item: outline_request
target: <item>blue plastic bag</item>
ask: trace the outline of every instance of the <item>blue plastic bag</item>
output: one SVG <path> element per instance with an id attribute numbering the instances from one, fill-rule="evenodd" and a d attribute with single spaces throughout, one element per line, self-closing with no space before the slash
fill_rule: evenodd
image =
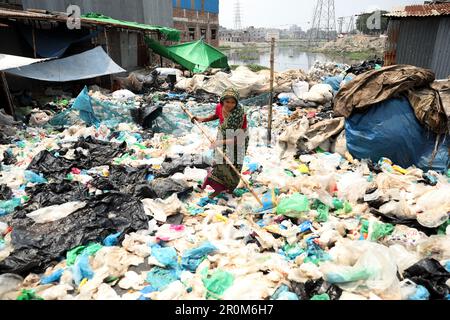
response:
<path id="1" fill-rule="evenodd" d="M 312 222 L 310 221 L 304 221 L 303 223 L 299 225 L 300 234 L 301 233 L 303 233 L 310 230 L 312 227 Z"/>
<path id="2" fill-rule="evenodd" d="M 204 198 L 200 198 L 198 203 L 196 204 L 201 207 L 205 207 L 206 205 L 211 204 L 216 205 L 218 202 L 219 201 L 215 199 L 211 199 L 208 197 L 202 197 Z"/>
<path id="3" fill-rule="evenodd" d="M 84 88 L 77 97 L 72 106 L 73 109 L 79 110 L 80 116 L 80 118 L 89 126 L 94 125 L 98 126 L 100 122 L 95 115 L 94 112 L 92 105 L 90 96 L 88 94 L 88 89 L 86 85 Z"/>
<path id="4" fill-rule="evenodd" d="M 52 283 L 57 282 L 59 282 L 62 275 L 64 271 L 64 269 L 58 269 L 51 274 L 47 276 L 42 277 L 40 281 L 41 284 L 43 285 Z"/>
<path id="5" fill-rule="evenodd" d="M 450 272 L 450 260 L 446 262 L 444 268 L 445 266 L 446 271 L 449 272 Z"/>
<path id="6" fill-rule="evenodd" d="M 152 246 L 151 247 L 151 255 L 155 257 L 158 261 L 166 267 L 176 268 L 178 265 L 178 258 L 176 250 L 172 247 L 161 247 L 161 246 L 157 244 Z"/>
<path id="7" fill-rule="evenodd" d="M 43 176 L 39 175 L 32 171 L 28 170 L 26 170 L 24 174 L 24 176 L 27 181 L 28 182 L 32 183 L 39 184 L 47 183 L 47 181 Z"/>
<path id="8" fill-rule="evenodd" d="M 87 253 L 83 253 L 77 257 L 76 261 L 73 267 L 72 268 L 73 277 L 74 281 L 77 286 L 81 283 L 82 280 L 86 278 L 88 279 L 92 279 L 94 275 L 94 273 L 90 265 L 89 264 L 89 256 Z"/>
<path id="9" fill-rule="evenodd" d="M 338 76 L 334 76 L 326 77 L 323 82 L 323 84 L 327 84 L 330 85 L 335 93 L 340 90 L 340 88 L 341 82 L 345 79 L 341 76 L 339 74 Z"/>
<path id="10" fill-rule="evenodd" d="M 198 267 L 207 255 L 217 250 L 217 248 L 209 242 L 205 242 L 200 246 L 194 249 L 187 250 L 182 257 L 181 263 L 181 267 L 186 270 L 193 272 L 195 272 Z"/>
<path id="11" fill-rule="evenodd" d="M 21 199 L 19 198 L 13 198 L 9 200 L 0 201 L 0 216 L 2 216 L 11 213 L 15 210 L 15 208 L 21 205 Z"/>
<path id="12" fill-rule="evenodd" d="M 425 129 L 418 121 L 408 100 L 404 98 L 398 98 L 390 99 L 369 108 L 367 112 L 363 113 L 355 113 L 347 119 L 345 125 L 347 144 L 348 150 L 355 158 L 362 159 L 371 159 L 374 163 L 383 157 L 388 158 L 398 165 L 405 168 L 413 165 L 425 171 L 430 170 L 441 172 L 446 172 L 450 163 L 447 143 L 441 143 L 435 158 L 431 165 L 430 164 L 436 140 L 436 134 Z"/>
<path id="13" fill-rule="evenodd" d="M 271 300 L 300 300 L 298 296 L 294 293 L 289 291 L 289 288 L 285 285 L 281 285 L 275 292 L 270 299 Z"/>
<path id="14" fill-rule="evenodd" d="M 147 282 L 157 291 L 161 291 L 165 289 L 169 284 L 179 279 L 179 274 L 178 270 L 174 269 L 166 269 L 158 267 L 155 267 L 147 273 Z"/>
<path id="15" fill-rule="evenodd" d="M 139 292 L 143 294 L 137 299 L 140 300 L 151 300 L 151 299 L 144 296 L 144 294 L 152 293 L 153 292 L 158 291 L 152 286 L 150 285 L 145 287 Z"/>
<path id="16" fill-rule="evenodd" d="M 423 286 L 422 285 L 418 285 L 416 288 L 416 292 L 412 295 L 408 297 L 408 300 L 429 300 L 430 294 L 428 290 Z"/>
<path id="17" fill-rule="evenodd" d="M 118 238 L 120 237 L 121 233 L 122 232 L 117 232 L 119 233 L 112 234 L 106 237 L 103 242 L 103 245 L 108 247 L 115 246 L 118 244 Z"/>

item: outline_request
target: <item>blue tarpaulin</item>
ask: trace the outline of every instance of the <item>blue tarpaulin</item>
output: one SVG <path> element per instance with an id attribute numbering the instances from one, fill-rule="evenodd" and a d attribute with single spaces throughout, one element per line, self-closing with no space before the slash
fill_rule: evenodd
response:
<path id="1" fill-rule="evenodd" d="M 72 108 L 80 111 L 80 117 L 88 126 L 95 125 L 99 125 L 100 121 L 95 116 L 90 97 L 88 94 L 88 89 L 86 85 L 74 102 Z"/>
<path id="2" fill-rule="evenodd" d="M 97 35 L 97 31 L 87 34 L 76 30 L 70 31 L 66 30 L 35 30 L 35 40 L 36 52 L 39 57 L 49 58 L 52 57 L 61 57 L 71 45 L 80 42 L 86 41 Z M 33 43 L 32 28 L 27 26 L 23 26 L 19 29 L 29 45 L 33 48 Z"/>
<path id="3" fill-rule="evenodd" d="M 181 0 L 180 5 L 181 8 L 184 9 L 191 9 L 191 0 Z"/>
<path id="4" fill-rule="evenodd" d="M 101 46 L 98 47 L 73 56 L 33 64 L 19 68 L 5 70 L 6 72 L 23 77 L 46 81 L 59 82 L 63 82 L 86 79 L 123 72 L 126 71 L 116 64 L 105 52 Z"/>
<path id="5" fill-rule="evenodd" d="M 436 134 L 426 129 L 419 123 L 409 102 L 405 97 L 390 99 L 373 106 L 364 113 L 354 113 L 346 120 L 345 127 L 348 151 L 355 157 L 361 159 L 370 159 L 376 163 L 381 157 L 387 157 L 396 164 L 406 168 L 413 165 L 424 170 L 446 171 L 449 166 L 448 137 L 440 140 L 440 144 L 433 162 L 432 157 L 436 142 Z"/>
<path id="6" fill-rule="evenodd" d="M 198 11 L 202 11 L 202 0 L 195 0 L 195 10 Z"/>
<path id="7" fill-rule="evenodd" d="M 204 9 L 206 12 L 215 13 L 219 13 L 219 0 L 205 0 L 204 5 Z"/>

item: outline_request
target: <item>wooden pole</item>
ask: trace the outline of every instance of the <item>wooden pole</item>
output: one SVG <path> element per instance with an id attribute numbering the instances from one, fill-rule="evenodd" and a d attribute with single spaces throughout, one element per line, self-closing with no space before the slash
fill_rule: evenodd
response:
<path id="1" fill-rule="evenodd" d="M 7 99 L 7 103 L 8 111 L 6 107 L 5 106 L 5 111 L 12 116 L 13 116 L 14 120 L 17 120 L 15 114 L 14 105 L 13 100 L 10 93 L 8 84 L 6 78 L 5 74 L 4 72 L 0 72 L 0 76 L 2 81 L 2 86 L 4 90 L 6 99 Z"/>
<path id="2" fill-rule="evenodd" d="M 268 126 L 268 145 L 272 144 L 271 143 L 272 135 L 272 103 L 273 99 L 274 69 L 274 56 L 275 42 L 275 38 L 271 38 L 271 44 L 270 65 L 270 92 L 269 105 Z"/>
<path id="3" fill-rule="evenodd" d="M 107 29 L 108 28 L 104 27 L 104 33 L 106 48 L 108 56 L 111 57 L 110 54 L 109 42 L 108 38 Z M 110 89 L 112 92 L 113 88 L 113 84 L 112 75 L 109 75 L 110 85 Z"/>
<path id="4" fill-rule="evenodd" d="M 33 48 L 34 58 L 37 58 L 36 40 L 35 31 L 35 26 L 33 22 L 32 27 L 32 34 Z"/>
<path id="5" fill-rule="evenodd" d="M 227 163 L 233 170 L 241 179 L 247 188 L 262 207 L 264 206 L 262 202 L 246 180 L 242 177 L 241 173 L 239 172 L 231 161 L 223 152 L 219 147 L 214 148 L 224 159 Z M 207 139 L 212 143 L 214 143 L 214 141 L 196 120 L 194 122 L 195 124 L 200 130 Z M 182 105 L 180 105 L 184 112 L 188 115 L 191 120 L 193 119 L 193 115 Z"/>

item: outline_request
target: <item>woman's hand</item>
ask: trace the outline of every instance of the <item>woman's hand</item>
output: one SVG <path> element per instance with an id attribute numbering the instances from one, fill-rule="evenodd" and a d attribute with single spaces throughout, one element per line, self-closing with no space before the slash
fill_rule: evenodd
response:
<path id="1" fill-rule="evenodd" d="M 200 117 L 194 116 L 191 118 L 191 122 L 194 123 L 195 123 L 196 120 L 198 122 L 201 123 L 203 122 L 202 119 L 198 118 Z"/>
<path id="2" fill-rule="evenodd" d="M 213 142 L 212 142 L 209 147 L 210 149 L 214 149 L 218 146 L 217 141 Z"/>

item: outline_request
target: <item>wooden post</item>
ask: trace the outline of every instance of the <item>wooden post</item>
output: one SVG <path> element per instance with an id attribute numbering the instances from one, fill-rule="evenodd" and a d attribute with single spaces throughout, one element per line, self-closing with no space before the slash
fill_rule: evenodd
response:
<path id="1" fill-rule="evenodd" d="M 108 28 L 104 27 L 104 33 L 106 48 L 108 56 L 111 57 L 110 55 L 109 42 L 108 38 L 107 29 Z M 112 92 L 113 88 L 113 84 L 112 75 L 109 75 L 110 83 L 110 89 Z"/>
<path id="2" fill-rule="evenodd" d="M 35 26 L 33 22 L 32 25 L 32 34 L 33 48 L 34 58 L 37 58 L 36 40 L 35 31 Z"/>
<path id="3" fill-rule="evenodd" d="M 6 77 L 4 72 L 0 72 L 0 76 L 2 81 L 2 86 L 4 90 L 6 99 L 7 99 L 7 103 L 5 107 L 5 111 L 12 116 L 16 121 L 16 119 L 13 100 L 10 93 L 8 84 L 6 78 Z"/>
<path id="4" fill-rule="evenodd" d="M 275 38 L 271 38 L 271 44 L 270 65 L 270 86 L 269 105 L 268 126 L 268 145 L 272 144 L 271 143 L 272 133 L 272 108 L 273 94 L 274 74 L 274 56 L 275 42 Z"/>

